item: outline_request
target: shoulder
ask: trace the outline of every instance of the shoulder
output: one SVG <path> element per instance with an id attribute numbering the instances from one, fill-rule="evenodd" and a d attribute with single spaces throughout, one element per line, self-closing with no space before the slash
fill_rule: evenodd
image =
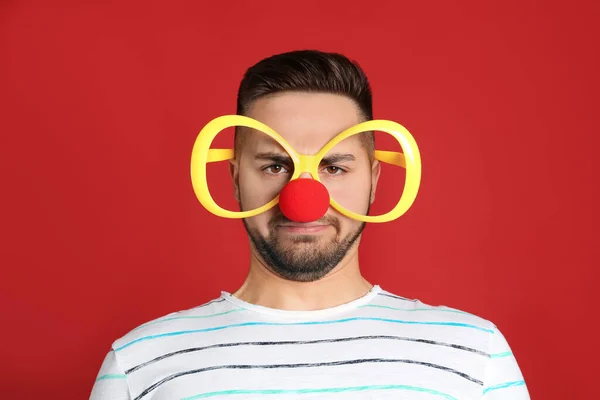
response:
<path id="1" fill-rule="evenodd" d="M 112 351 L 119 352 L 134 344 L 151 339 L 159 338 L 163 336 L 171 336 L 190 328 L 195 328 L 202 327 L 202 321 L 208 320 L 212 317 L 228 314 L 233 310 L 235 310 L 235 306 L 227 301 L 224 296 L 220 296 L 193 308 L 176 311 L 162 316 L 144 323 L 134 328 L 122 336 L 113 341 L 112 346 Z"/>
<path id="2" fill-rule="evenodd" d="M 373 302 L 371 303 L 373 308 L 382 308 L 389 311 L 397 316 L 402 316 L 433 325 L 464 327 L 472 328 L 478 331 L 490 334 L 495 334 L 498 330 L 497 326 L 490 320 L 483 317 L 466 311 L 462 309 L 455 308 L 444 305 L 435 305 L 429 304 L 418 299 L 404 297 L 383 289 L 381 289 Z"/>
<path id="3" fill-rule="evenodd" d="M 416 299 L 406 298 L 381 289 L 376 298 L 370 303 L 376 311 L 379 307 L 390 311 L 389 318 L 401 319 L 410 324 L 421 324 L 422 329 L 417 332 L 420 340 L 424 339 L 436 344 L 451 347 L 460 351 L 464 355 L 483 356 L 482 362 L 473 362 L 474 358 L 460 358 L 462 364 L 464 360 L 471 360 L 471 365 L 477 366 L 484 371 L 482 380 L 484 385 L 483 394 L 488 392 L 502 394 L 502 398 L 529 399 L 528 391 L 518 363 L 510 345 L 504 335 L 494 322 L 481 316 L 459 309 L 442 305 L 431 305 Z M 454 355 L 451 359 L 458 359 Z"/>

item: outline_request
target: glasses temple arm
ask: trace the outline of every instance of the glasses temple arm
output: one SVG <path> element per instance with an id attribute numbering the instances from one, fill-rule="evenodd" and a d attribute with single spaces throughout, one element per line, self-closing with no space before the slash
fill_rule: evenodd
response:
<path id="1" fill-rule="evenodd" d="M 375 150 L 374 155 L 377 160 L 390 164 L 406 168 L 406 164 L 404 154 L 399 152 L 385 151 L 379 150 Z"/>
<path id="2" fill-rule="evenodd" d="M 206 163 L 212 162 L 216 162 L 228 160 L 234 158 L 234 149 L 210 149 L 209 148 Z"/>

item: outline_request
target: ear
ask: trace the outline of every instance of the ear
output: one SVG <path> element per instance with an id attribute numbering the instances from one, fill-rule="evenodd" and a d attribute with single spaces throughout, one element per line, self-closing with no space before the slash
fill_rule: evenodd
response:
<path id="1" fill-rule="evenodd" d="M 234 193 L 234 197 L 239 204 L 240 199 L 239 192 L 239 164 L 237 159 L 232 159 L 230 160 L 229 161 L 229 170 L 232 181 L 233 189 Z"/>
<path id="2" fill-rule="evenodd" d="M 372 205 L 375 200 L 375 194 L 377 186 L 381 171 L 381 165 L 379 161 L 380 160 L 374 160 L 372 164 L 371 179 L 372 180 L 371 187 L 371 191 L 370 202 Z"/>

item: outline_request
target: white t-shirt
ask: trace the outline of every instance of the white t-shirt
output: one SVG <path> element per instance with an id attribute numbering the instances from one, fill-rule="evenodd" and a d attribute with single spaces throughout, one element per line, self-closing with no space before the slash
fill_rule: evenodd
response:
<path id="1" fill-rule="evenodd" d="M 198 307 L 170 314 L 140 326 L 114 342 L 101 367 L 91 393 L 90 400 L 181 400 L 210 399 L 337 400 L 374 399 L 437 400 L 445 399 L 530 400 L 521 371 L 505 338 L 493 323 L 468 313 L 442 306 L 436 307 L 395 295 L 376 285 L 367 295 L 344 305 L 318 311 L 290 311 L 273 309 L 246 303 L 225 292 L 218 298 Z"/>

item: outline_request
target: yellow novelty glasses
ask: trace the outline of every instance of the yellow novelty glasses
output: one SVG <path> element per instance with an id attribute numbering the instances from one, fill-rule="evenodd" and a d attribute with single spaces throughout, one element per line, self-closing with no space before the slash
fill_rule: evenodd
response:
<path id="1" fill-rule="evenodd" d="M 325 155 L 344 139 L 360 133 L 371 131 L 380 131 L 392 135 L 401 146 L 403 153 L 389 151 L 375 150 L 374 157 L 381 162 L 403 167 L 406 171 L 404 190 L 398 202 L 392 210 L 382 215 L 372 216 L 358 214 L 343 207 L 330 196 L 330 205 L 341 214 L 359 221 L 380 223 L 393 220 L 404 214 L 411 206 L 416 198 L 421 178 L 421 161 L 418 146 L 408 130 L 396 122 L 385 120 L 373 120 L 360 123 L 345 130 L 331 140 L 314 155 L 299 155 L 284 138 L 268 126 L 254 119 L 239 115 L 225 115 L 213 119 L 199 133 L 194 144 L 191 157 L 191 177 L 193 189 L 199 201 L 209 212 L 224 218 L 246 218 L 258 215 L 274 207 L 279 201 L 279 195 L 262 206 L 246 211 L 233 211 L 222 208 L 214 200 L 209 191 L 207 179 L 207 163 L 230 160 L 234 158 L 234 149 L 210 149 L 211 145 L 216 136 L 225 129 L 236 126 L 250 128 L 264 133 L 273 139 L 288 153 L 294 164 L 293 172 L 290 182 L 306 171 L 314 179 L 320 182 L 318 168 Z"/>

